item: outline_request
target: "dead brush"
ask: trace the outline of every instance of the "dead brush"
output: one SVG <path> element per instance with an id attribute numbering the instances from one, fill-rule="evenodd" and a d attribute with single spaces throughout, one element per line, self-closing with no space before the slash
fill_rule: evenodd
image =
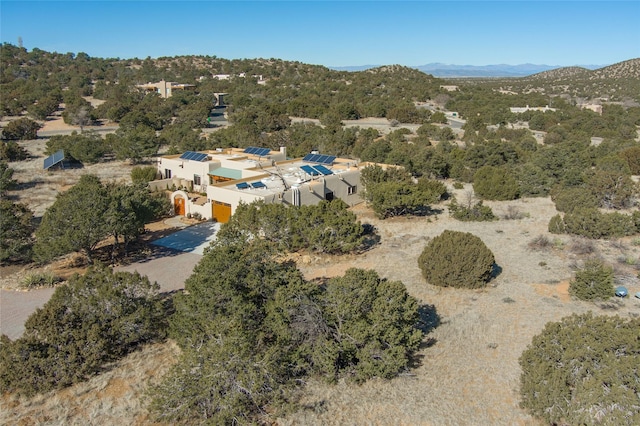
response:
<path id="1" fill-rule="evenodd" d="M 519 220 L 528 217 L 528 214 L 521 212 L 519 208 L 515 206 L 511 205 L 507 206 L 507 211 L 503 214 L 502 218 L 505 220 Z"/>
<path id="2" fill-rule="evenodd" d="M 594 255 L 597 251 L 596 247 L 593 241 L 589 239 L 585 238 L 576 238 L 573 239 L 569 248 L 570 252 L 576 255 Z"/>
<path id="3" fill-rule="evenodd" d="M 531 240 L 528 244 L 528 249 L 536 251 L 545 251 L 549 250 L 554 246 L 551 240 L 547 236 L 543 235 L 539 235 Z"/>
<path id="4" fill-rule="evenodd" d="M 627 250 L 627 247 L 625 243 L 621 240 L 610 240 L 609 243 L 610 247 L 617 249 L 624 252 L 625 251 Z"/>

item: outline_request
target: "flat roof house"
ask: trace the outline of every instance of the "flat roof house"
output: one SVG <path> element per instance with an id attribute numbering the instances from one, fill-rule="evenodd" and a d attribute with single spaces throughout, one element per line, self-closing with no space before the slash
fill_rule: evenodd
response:
<path id="1" fill-rule="evenodd" d="M 183 84 L 174 82 L 170 82 L 162 80 L 160 82 L 154 83 L 150 82 L 146 84 L 137 85 L 138 88 L 144 90 L 148 92 L 155 92 L 159 94 L 163 98 L 167 98 L 172 96 L 174 90 L 194 90 L 196 86 L 193 84 Z"/>
<path id="2" fill-rule="evenodd" d="M 349 206 L 362 202 L 359 192 L 360 180 L 360 170 L 367 164 L 360 164 L 355 160 L 313 153 L 297 159 L 287 159 L 285 147 L 276 152 L 266 148 L 251 147 L 244 149 L 232 148 L 198 152 L 189 151 L 179 155 L 168 155 L 158 158 L 158 170 L 163 179 L 149 183 L 153 189 L 175 189 L 170 196 L 176 214 L 182 215 L 198 213 L 204 218 L 226 223 L 239 204 L 262 200 L 266 203 L 281 203 L 296 206 L 317 204 L 322 200 L 343 199 Z"/>

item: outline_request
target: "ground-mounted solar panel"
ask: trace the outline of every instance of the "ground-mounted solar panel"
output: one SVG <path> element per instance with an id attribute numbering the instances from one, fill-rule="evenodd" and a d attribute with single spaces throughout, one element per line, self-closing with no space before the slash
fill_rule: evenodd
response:
<path id="1" fill-rule="evenodd" d="M 304 165 L 300 167 L 304 172 L 312 176 L 316 176 L 320 175 L 320 172 L 313 168 L 312 166 L 308 165 Z"/>
<path id="2" fill-rule="evenodd" d="M 332 175 L 333 173 L 331 170 L 324 166 L 320 164 L 316 164 L 318 165 L 314 165 L 313 168 L 323 175 L 327 176 L 328 175 Z"/>
<path id="3" fill-rule="evenodd" d="M 59 163 L 64 160 L 64 150 L 60 150 L 45 159 L 44 162 L 43 169 L 46 170 Z"/>
<path id="4" fill-rule="evenodd" d="M 245 189 L 250 188 L 250 185 L 248 183 L 244 182 L 239 182 L 241 183 L 237 183 L 236 186 L 239 189 Z"/>
<path id="5" fill-rule="evenodd" d="M 266 188 L 266 185 L 262 182 L 260 181 L 255 182 L 251 183 L 251 186 L 254 188 Z"/>

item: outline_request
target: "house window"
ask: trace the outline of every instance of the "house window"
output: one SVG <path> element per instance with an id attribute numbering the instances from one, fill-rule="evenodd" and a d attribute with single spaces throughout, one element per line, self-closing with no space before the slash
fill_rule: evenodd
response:
<path id="1" fill-rule="evenodd" d="M 201 185 L 201 179 L 200 175 L 194 174 L 193 181 L 194 185 Z"/>
<path id="2" fill-rule="evenodd" d="M 166 179 L 170 179 L 172 177 L 172 173 L 170 169 L 165 169 L 165 177 Z"/>
<path id="3" fill-rule="evenodd" d="M 357 186 L 353 185 L 355 186 L 349 186 L 348 189 L 348 195 L 353 195 L 357 193 Z"/>
<path id="4" fill-rule="evenodd" d="M 325 199 L 328 201 L 332 201 L 334 198 L 334 193 L 332 192 L 327 192 L 325 195 Z"/>

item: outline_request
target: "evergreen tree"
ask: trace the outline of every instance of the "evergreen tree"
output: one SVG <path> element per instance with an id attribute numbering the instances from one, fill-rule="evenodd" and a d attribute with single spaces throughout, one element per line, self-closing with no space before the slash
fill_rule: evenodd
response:
<path id="1" fill-rule="evenodd" d="M 8 200 L 0 200 L 0 264 L 12 262 L 26 262 L 31 260 L 33 241 L 33 234 L 34 228 L 32 222 L 33 214 L 25 205 L 12 202 Z"/>
<path id="2" fill-rule="evenodd" d="M 89 269 L 84 276 L 74 276 L 67 285 L 58 287 L 49 301 L 27 319 L 24 336 L 12 342 L 4 334 L 0 343 L 0 391 L 17 391 L 28 395 L 66 386 L 82 381 L 99 372 L 104 364 L 121 358 L 141 344 L 163 337 L 165 325 L 163 310 L 156 297 L 159 286 L 136 273 L 114 272 L 109 268 L 99 265 Z"/>
<path id="3" fill-rule="evenodd" d="M 640 363 L 640 341 L 638 334 L 640 319 L 625 320 L 617 316 L 595 316 L 591 313 L 564 317 L 561 321 L 548 323 L 542 332 L 534 338 L 519 360 L 522 370 L 520 391 L 522 408 L 549 424 L 610 425 L 640 425 L 640 401 L 638 397 L 640 378 L 638 367 Z"/>

